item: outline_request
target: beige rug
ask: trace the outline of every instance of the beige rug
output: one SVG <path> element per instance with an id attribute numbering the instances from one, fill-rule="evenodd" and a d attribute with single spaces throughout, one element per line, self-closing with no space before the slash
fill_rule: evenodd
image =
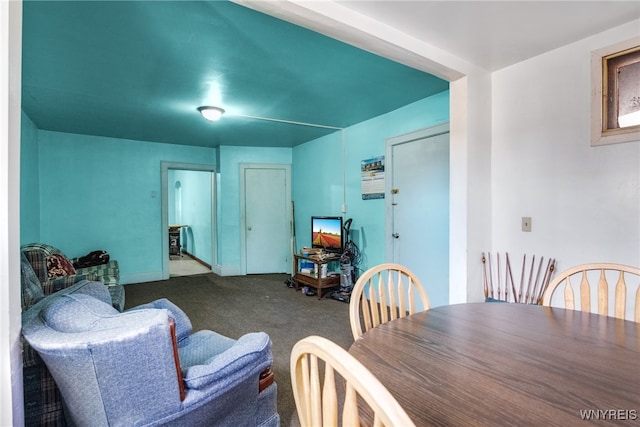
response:
<path id="1" fill-rule="evenodd" d="M 199 274 L 210 273 L 211 271 L 210 269 L 186 255 L 181 256 L 183 257 L 175 256 L 171 256 L 169 264 L 170 277 L 186 276 Z"/>

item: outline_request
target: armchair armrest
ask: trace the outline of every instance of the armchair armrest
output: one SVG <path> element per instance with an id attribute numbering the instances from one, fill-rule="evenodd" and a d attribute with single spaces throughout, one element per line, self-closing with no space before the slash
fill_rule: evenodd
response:
<path id="1" fill-rule="evenodd" d="M 117 261 L 113 259 L 105 264 L 101 264 L 93 266 L 80 268 L 76 268 L 76 274 L 95 274 L 98 278 L 98 280 L 104 283 L 109 286 L 119 285 L 120 280 L 119 269 L 119 265 Z"/>
<path id="2" fill-rule="evenodd" d="M 265 332 L 256 332 L 243 335 L 228 349 L 208 359 L 204 364 L 191 366 L 186 371 L 184 378 L 187 389 L 194 389 L 201 390 L 213 387 L 224 390 L 230 388 L 235 384 L 254 378 L 256 383 L 255 388 L 256 394 L 258 390 L 258 384 L 261 372 L 270 367 L 273 361 L 271 351 L 271 340 Z"/>
<path id="3" fill-rule="evenodd" d="M 56 292 L 69 287 L 83 280 L 93 281 L 97 281 L 98 279 L 96 275 L 92 273 L 86 274 L 79 274 L 64 276 L 46 280 L 42 284 L 43 292 L 46 296 Z"/>
<path id="4" fill-rule="evenodd" d="M 192 330 L 192 324 L 184 311 L 167 299 L 163 298 L 144 304 L 139 305 L 130 309 L 126 310 L 127 312 L 136 310 L 153 308 L 156 309 L 165 309 L 169 311 L 170 315 L 175 321 L 175 330 L 178 343 L 189 336 Z"/>

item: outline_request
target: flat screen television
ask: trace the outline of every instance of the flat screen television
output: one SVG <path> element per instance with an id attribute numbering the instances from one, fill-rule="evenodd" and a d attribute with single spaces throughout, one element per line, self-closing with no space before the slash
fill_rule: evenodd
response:
<path id="1" fill-rule="evenodd" d="M 329 216 L 311 216 L 311 226 L 312 234 L 311 238 L 312 242 L 312 248 L 321 248 L 328 252 L 342 254 L 344 241 L 343 238 L 343 218 L 338 216 L 333 217 Z"/>

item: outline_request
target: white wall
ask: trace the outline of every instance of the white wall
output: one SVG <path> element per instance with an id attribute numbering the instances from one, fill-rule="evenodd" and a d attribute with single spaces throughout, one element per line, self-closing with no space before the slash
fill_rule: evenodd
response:
<path id="1" fill-rule="evenodd" d="M 590 66 L 590 52 L 639 35 L 640 21 L 635 21 L 495 72 L 492 77 L 492 192 L 492 251 L 510 251 L 514 254 L 531 254 L 556 257 L 560 271 L 579 263 L 592 262 L 614 262 L 640 266 L 640 141 L 597 147 L 590 147 L 590 97 L 591 85 Z M 522 216 L 532 216 L 532 232 L 521 232 Z"/>
<path id="2" fill-rule="evenodd" d="M 449 258 L 450 304 L 482 301 L 484 297 L 481 283 L 482 269 L 477 254 L 481 253 L 491 243 L 491 191 L 490 186 L 491 164 L 491 77 L 489 73 L 470 69 L 466 76 L 451 83 L 450 88 L 450 106 L 451 110 L 450 135 L 450 243 Z"/>
<path id="3" fill-rule="evenodd" d="M 22 1 L 0 2 L 0 397 L 0 426 L 23 425 L 22 365 L 20 337 L 21 321 L 19 252 L 19 232 L 20 228 L 19 213 L 20 143 L 21 46 L 22 16 Z"/>

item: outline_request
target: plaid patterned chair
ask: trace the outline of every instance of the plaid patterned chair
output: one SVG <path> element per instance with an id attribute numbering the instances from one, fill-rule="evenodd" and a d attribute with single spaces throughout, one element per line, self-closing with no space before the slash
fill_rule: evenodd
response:
<path id="1" fill-rule="evenodd" d="M 66 275 L 62 277 L 50 278 L 47 266 L 47 258 L 54 255 L 59 255 L 63 257 L 71 264 L 77 262 L 77 258 L 69 258 L 58 249 L 50 245 L 39 243 L 32 243 L 21 246 L 21 250 L 27 258 L 36 274 L 44 290 L 47 295 L 69 286 L 83 279 L 100 281 L 107 285 L 113 302 L 113 306 L 120 311 L 124 311 L 125 301 L 125 296 L 124 287 L 119 284 L 119 269 L 117 260 L 111 260 L 105 264 L 89 267 L 75 269 L 75 274 Z"/>
<path id="2" fill-rule="evenodd" d="M 21 335 L 23 352 L 23 382 L 25 426 L 66 426 L 59 392 L 54 381 L 41 358 L 26 341 Z M 46 294 L 31 265 L 23 253 L 21 253 L 21 263 L 22 313 L 26 312 L 32 305 L 44 298 Z M 51 286 L 45 290 L 51 293 Z"/>

